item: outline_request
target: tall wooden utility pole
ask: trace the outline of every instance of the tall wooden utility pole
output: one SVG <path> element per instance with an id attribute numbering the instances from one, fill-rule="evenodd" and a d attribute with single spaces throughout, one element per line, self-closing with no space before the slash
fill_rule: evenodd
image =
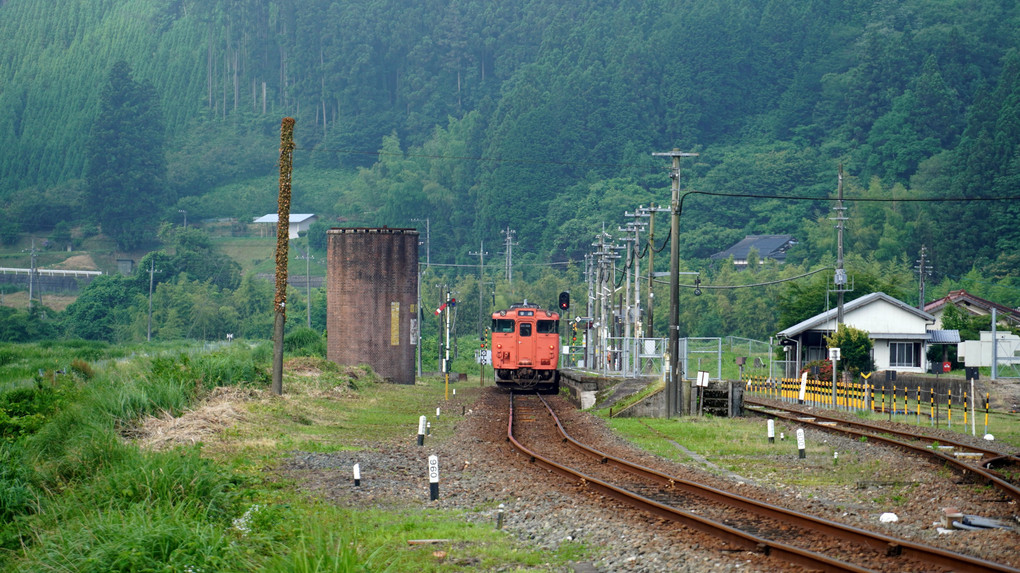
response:
<path id="1" fill-rule="evenodd" d="M 295 122 L 293 118 L 287 117 L 282 120 L 281 127 L 280 166 L 279 186 L 276 261 L 276 285 L 274 301 L 274 327 L 273 338 L 274 342 L 272 384 L 272 393 L 282 396 L 283 347 L 285 315 L 289 237 L 289 217 L 291 198 L 292 153 L 294 148 L 293 134 Z"/>
<path id="2" fill-rule="evenodd" d="M 679 351 L 679 231 L 680 201 L 679 186 L 681 157 L 697 157 L 697 153 L 682 152 L 675 148 L 670 152 L 653 153 L 652 156 L 664 156 L 672 158 L 670 177 L 672 181 L 670 210 L 672 214 L 670 242 L 671 253 L 670 270 L 670 297 L 669 352 L 670 369 L 666 387 L 667 395 L 667 417 L 672 417 L 678 413 L 682 415 L 690 413 L 690 396 L 684 396 L 682 387 Z"/>

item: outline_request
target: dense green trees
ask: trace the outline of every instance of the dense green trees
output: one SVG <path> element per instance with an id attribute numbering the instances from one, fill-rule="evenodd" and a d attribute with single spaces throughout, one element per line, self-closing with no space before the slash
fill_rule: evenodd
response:
<path id="1" fill-rule="evenodd" d="M 100 94 L 100 107 L 86 147 L 86 213 L 92 222 L 101 225 L 103 232 L 115 240 L 121 248 L 128 249 L 136 247 L 153 238 L 153 230 L 162 213 L 171 203 L 165 184 L 166 163 L 163 146 L 164 136 L 163 115 L 153 86 L 146 82 L 137 82 L 132 78 L 130 66 L 123 60 L 114 63 Z"/>
<path id="2" fill-rule="evenodd" d="M 836 247 L 830 216 L 838 166 L 844 164 L 849 221 L 845 241 L 863 289 L 873 287 L 911 298 L 910 269 L 922 246 L 929 250 L 936 292 L 972 277 L 966 288 L 995 288 L 1000 300 L 1016 301 L 1020 203 L 982 200 L 1014 196 L 1020 182 L 1020 31 L 1020 7 L 995 0 L 852 0 L 725 0 L 551 3 L 541 1 L 396 3 L 385 0 L 311 0 L 291 5 L 264 0 L 134 1 L 129 10 L 113 0 L 14 0 L 0 5 L 0 204 L 11 217 L 0 223 L 0 241 L 11 244 L 32 234 L 80 237 L 79 225 L 91 219 L 125 249 L 155 238 L 159 225 L 186 209 L 193 220 L 209 217 L 247 218 L 273 211 L 279 117 L 297 117 L 294 205 L 323 219 L 312 244 L 324 249 L 322 228 L 333 224 L 411 226 L 430 220 L 432 261 L 465 265 L 482 242 L 494 251 L 507 227 L 516 232 L 515 255 L 532 264 L 579 262 L 604 226 L 613 232 L 638 205 L 669 202 L 668 164 L 650 153 L 678 147 L 702 153 L 683 165 L 682 188 L 720 194 L 686 196 L 680 229 L 683 263 L 721 284 L 745 279 L 706 259 L 749 234 L 792 234 L 801 242 L 788 259 L 800 273 L 830 264 Z M 184 231 L 165 241 L 156 287 L 194 300 L 194 327 L 212 333 L 228 327 L 201 320 L 250 286 L 197 235 Z M 795 300 L 765 309 L 748 291 L 712 292 L 688 302 L 694 308 L 683 328 L 702 334 L 752 319 L 761 331 L 824 306 L 824 287 L 806 279 L 801 293 L 770 286 L 767 297 Z M 781 279 L 787 272 L 766 267 L 760 273 Z M 147 277 L 135 277 L 133 284 L 147 295 Z M 661 245 L 668 227 L 660 222 L 656 237 Z M 942 204 L 889 200 L 943 199 Z M 779 307 L 784 318 L 762 316 Z"/>

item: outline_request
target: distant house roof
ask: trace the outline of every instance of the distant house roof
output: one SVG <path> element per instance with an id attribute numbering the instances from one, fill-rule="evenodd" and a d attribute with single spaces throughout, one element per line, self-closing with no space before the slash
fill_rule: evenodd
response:
<path id="1" fill-rule="evenodd" d="M 1017 310 L 976 296 L 962 289 L 950 292 L 945 296 L 928 303 L 924 306 L 925 311 L 934 314 L 940 313 L 946 305 L 951 303 L 963 307 L 973 314 L 990 314 L 992 309 L 996 310 L 999 320 L 1015 323 L 1020 323 L 1020 314 Z"/>
<path id="2" fill-rule="evenodd" d="M 254 219 L 253 223 L 270 223 L 275 224 L 279 222 L 279 216 L 276 212 L 272 214 L 268 214 Z M 317 216 L 313 214 L 290 214 L 288 218 L 289 223 L 300 223 Z"/>
<path id="3" fill-rule="evenodd" d="M 732 256 L 736 265 L 746 265 L 751 249 L 756 249 L 761 260 L 768 258 L 778 261 L 784 261 L 786 257 L 786 251 L 798 242 L 791 235 L 750 235 L 726 250 L 711 255 L 710 259 L 724 260 Z"/>

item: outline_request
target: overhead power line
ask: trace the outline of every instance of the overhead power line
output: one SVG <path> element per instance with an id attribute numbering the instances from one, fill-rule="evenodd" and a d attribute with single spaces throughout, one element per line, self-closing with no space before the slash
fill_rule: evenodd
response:
<path id="1" fill-rule="evenodd" d="M 821 272 L 834 269 L 834 267 L 825 267 L 819 269 L 791 277 L 765 282 L 740 285 L 706 285 L 701 283 L 693 284 L 678 284 L 678 286 L 684 288 L 699 289 L 730 290 L 744 288 L 760 287 L 789 282 L 803 278 Z M 670 284 L 666 281 L 653 279 L 654 282 L 661 284 Z"/>

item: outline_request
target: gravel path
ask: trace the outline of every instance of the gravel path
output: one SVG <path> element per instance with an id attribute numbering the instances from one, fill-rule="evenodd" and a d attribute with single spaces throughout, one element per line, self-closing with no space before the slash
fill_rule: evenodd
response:
<path id="1" fill-rule="evenodd" d="M 445 411 L 466 410 L 452 439 L 441 442 L 426 439 L 425 447 L 418 447 L 412 434 L 401 444 L 366 443 L 363 451 L 322 454 L 297 452 L 284 464 L 283 471 L 308 489 L 340 505 L 363 508 L 429 507 L 464 510 L 467 520 L 495 524 L 498 504 L 505 505 L 504 531 L 530 544 L 552 550 L 564 542 L 579 541 L 598 550 L 592 562 L 572 564 L 561 571 L 583 572 L 644 572 L 795 571 L 799 569 L 748 552 L 719 552 L 695 532 L 620 508 L 617 503 L 580 489 L 529 463 L 506 442 L 507 393 L 486 387 L 474 403 L 451 401 Z M 718 487 L 859 526 L 1020 567 L 1020 533 L 1005 531 L 957 532 L 940 534 L 933 523 L 939 520 L 945 507 L 959 507 L 967 513 L 1009 519 L 1020 512 L 1014 503 L 983 487 L 957 484 L 961 479 L 927 461 L 897 451 L 822 432 L 808 438 L 828 442 L 843 455 L 879 461 L 897 470 L 897 480 L 912 486 L 897 488 L 898 495 L 910 497 L 896 501 L 898 523 L 880 524 L 878 517 L 891 508 L 879 491 L 864 495 L 855 487 L 802 488 L 786 485 L 781 478 L 797 467 L 796 456 L 776 456 L 763 460 L 760 472 L 742 477 L 670 463 L 636 450 L 613 434 L 600 419 L 574 409 L 560 397 L 551 398 L 571 436 L 611 454 L 629 458 L 685 479 L 707 479 Z M 428 454 L 440 457 L 440 500 L 430 503 L 425 467 Z M 354 487 L 350 468 L 360 463 L 362 486 Z"/>

